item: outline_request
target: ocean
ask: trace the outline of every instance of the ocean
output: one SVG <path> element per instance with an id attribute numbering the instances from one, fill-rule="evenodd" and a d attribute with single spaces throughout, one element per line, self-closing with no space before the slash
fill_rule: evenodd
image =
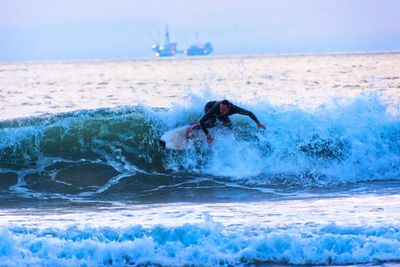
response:
<path id="1" fill-rule="evenodd" d="M 400 266 L 400 53 L 359 53 L 352 54 L 246 56 L 152 59 L 27 62 L 0 62 L 0 266 L 327 266 Z M 252 111 L 267 128 L 261 131 L 248 116 L 235 115 L 231 117 L 233 129 L 216 131 L 213 144 L 190 145 L 183 151 L 165 150 L 158 142 L 161 135 L 168 130 L 191 123 L 201 117 L 206 101 L 228 99 L 233 103 Z"/>

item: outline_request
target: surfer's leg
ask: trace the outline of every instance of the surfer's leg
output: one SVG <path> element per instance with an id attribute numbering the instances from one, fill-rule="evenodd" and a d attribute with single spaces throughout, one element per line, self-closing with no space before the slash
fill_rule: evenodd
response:
<path id="1" fill-rule="evenodd" d="M 159 142 L 159 144 L 162 148 L 166 148 L 166 142 L 165 141 L 160 139 Z"/>
<path id="2" fill-rule="evenodd" d="M 200 130 L 201 128 L 200 122 L 198 121 L 194 121 L 196 122 L 191 123 L 190 127 L 189 127 L 186 132 L 186 136 L 188 139 L 190 135 L 193 130 Z M 216 126 L 216 122 L 217 118 L 216 115 L 214 115 L 212 116 L 206 120 L 204 124 L 206 128 L 212 128 Z M 217 102 L 215 101 L 210 101 L 208 102 L 207 102 L 204 108 L 204 112 L 206 113 L 212 109 L 214 107 Z"/>
<path id="3" fill-rule="evenodd" d="M 200 122 L 198 121 L 193 122 L 191 123 L 189 128 L 191 128 L 193 130 L 197 130 L 201 129 Z"/>
<path id="4" fill-rule="evenodd" d="M 217 119 L 216 116 L 214 116 L 212 117 L 207 120 L 206 120 L 204 124 L 206 128 L 211 128 L 215 127 L 217 123 Z"/>
<path id="5" fill-rule="evenodd" d="M 196 122 L 191 123 L 189 127 L 187 129 L 185 135 L 187 140 L 188 139 L 189 139 L 191 134 L 193 130 L 197 130 L 201 129 L 201 127 L 199 121 L 194 121 Z"/>
<path id="6" fill-rule="evenodd" d="M 199 122 L 194 122 L 187 128 L 186 133 L 186 139 L 189 139 L 191 134 L 193 130 L 200 130 L 201 128 L 201 126 Z M 205 124 L 204 124 L 207 129 L 212 128 L 216 126 L 217 122 L 216 116 L 215 118 L 214 116 L 206 120 Z"/>
<path id="7" fill-rule="evenodd" d="M 220 120 L 223 122 L 223 126 L 227 127 L 231 129 L 232 128 L 232 124 L 230 118 L 226 116 L 227 117 L 225 117 L 222 119 Z"/>
<path id="8" fill-rule="evenodd" d="M 199 121 L 195 121 L 193 122 L 192 122 L 186 131 L 186 138 L 189 139 L 191 134 L 193 130 L 200 130 L 201 128 L 200 122 Z M 212 116 L 212 117 L 208 119 L 205 123 L 205 127 L 208 128 L 212 128 L 216 126 L 216 120 L 217 120 L 216 116 Z M 216 103 L 216 101 L 211 101 L 207 102 L 204 108 L 204 112 L 206 113 L 213 108 Z"/>

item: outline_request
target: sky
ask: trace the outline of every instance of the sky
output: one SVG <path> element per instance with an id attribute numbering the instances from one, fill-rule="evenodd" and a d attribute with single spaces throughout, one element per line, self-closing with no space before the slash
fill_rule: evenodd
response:
<path id="1" fill-rule="evenodd" d="M 400 0 L 205 0 L 199 1 L 175 0 L 0 0 L 0 61 L 87 59 L 125 59 L 154 57 L 150 46 L 155 42 L 164 43 L 165 25 L 169 27 L 171 41 L 178 42 L 178 49 L 184 50 L 197 41 L 212 43 L 215 55 L 248 55 L 271 54 L 394 51 L 400 51 Z"/>

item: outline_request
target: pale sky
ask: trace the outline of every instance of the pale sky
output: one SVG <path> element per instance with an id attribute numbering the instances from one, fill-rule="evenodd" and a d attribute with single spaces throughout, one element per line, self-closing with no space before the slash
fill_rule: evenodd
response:
<path id="1" fill-rule="evenodd" d="M 171 41 L 178 42 L 178 49 L 186 49 L 196 41 L 196 32 L 202 42 L 210 41 L 214 47 L 214 55 L 250 55 L 261 54 L 384 51 L 400 51 L 400 0 L 205 0 L 199 1 L 175 0 L 0 0 L 0 61 L 115 58 L 124 59 L 152 57 L 151 44 L 157 40 L 163 43 L 165 24 L 169 25 Z"/>

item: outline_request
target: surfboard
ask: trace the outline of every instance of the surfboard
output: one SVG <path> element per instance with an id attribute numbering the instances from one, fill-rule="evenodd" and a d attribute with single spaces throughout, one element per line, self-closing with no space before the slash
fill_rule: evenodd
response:
<path id="1" fill-rule="evenodd" d="M 195 146 L 201 145 L 202 142 L 207 141 L 204 135 L 200 129 L 194 129 L 188 133 L 188 130 L 193 127 L 194 123 L 190 125 L 186 125 L 176 128 L 170 130 L 164 133 L 159 140 L 159 144 L 163 147 L 167 149 L 176 150 L 183 150 L 188 148 L 192 144 L 197 145 Z"/>

